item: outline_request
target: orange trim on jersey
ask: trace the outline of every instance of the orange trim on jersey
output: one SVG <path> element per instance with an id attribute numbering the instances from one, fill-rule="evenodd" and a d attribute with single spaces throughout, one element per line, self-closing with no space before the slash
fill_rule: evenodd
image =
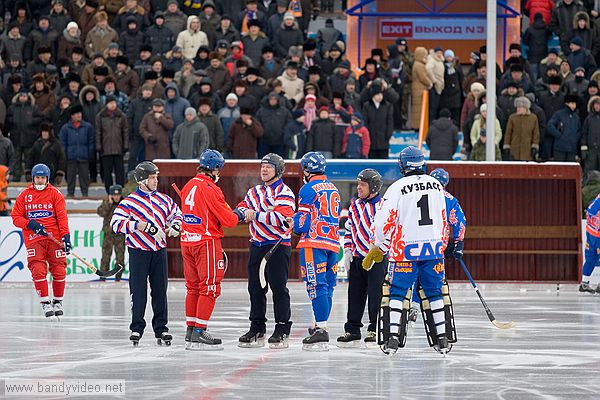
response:
<path id="1" fill-rule="evenodd" d="M 296 248 L 315 249 L 319 249 L 331 251 L 337 253 L 340 251 L 340 245 L 336 245 L 324 243 L 320 241 L 307 238 L 302 240 L 302 242 L 299 242 Z"/>

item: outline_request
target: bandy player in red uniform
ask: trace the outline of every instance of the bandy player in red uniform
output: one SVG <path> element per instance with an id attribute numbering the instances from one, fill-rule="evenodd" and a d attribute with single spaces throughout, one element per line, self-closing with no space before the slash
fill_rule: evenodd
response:
<path id="1" fill-rule="evenodd" d="M 34 285 L 40 299 L 46 318 L 63 315 L 62 302 L 65 288 L 66 270 L 66 256 L 71 250 L 70 234 L 64 197 L 59 190 L 49 183 L 50 169 L 44 164 L 37 164 L 32 169 L 32 182 L 17 198 L 11 214 L 15 226 L 22 229 L 24 241 L 27 251 L 28 268 L 31 272 Z M 52 303 L 50 302 L 47 278 L 46 279 L 48 268 L 53 278 L 52 287 L 54 298 Z M 57 244 L 47 237 L 62 238 L 63 246 Z"/>
<path id="2" fill-rule="evenodd" d="M 243 213 L 237 209 L 235 213 L 226 202 L 222 191 L 216 184 L 225 161 L 222 155 L 217 151 L 208 149 L 201 154 L 197 175 L 188 182 L 181 191 L 183 221 L 181 237 L 181 243 L 187 292 L 185 308 L 187 329 L 186 334 L 186 350 L 219 350 L 223 349 L 221 339 L 214 338 L 205 330 L 221 291 L 221 283 L 225 270 L 225 264 L 221 243 L 223 232 L 222 227 L 234 227 L 245 218 Z"/>

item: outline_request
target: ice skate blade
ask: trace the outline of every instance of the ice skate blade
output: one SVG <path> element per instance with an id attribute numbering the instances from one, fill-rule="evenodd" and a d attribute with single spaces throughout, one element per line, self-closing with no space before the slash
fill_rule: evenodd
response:
<path id="1" fill-rule="evenodd" d="M 433 346 L 434 350 L 438 351 L 437 352 L 445 357 L 451 351 L 452 347 L 452 345 L 450 345 L 448 346 L 450 347 L 441 349 L 436 345 L 437 346 Z"/>
<path id="2" fill-rule="evenodd" d="M 139 341 L 132 341 L 133 348 L 134 347 L 139 347 Z"/>
<path id="3" fill-rule="evenodd" d="M 210 345 L 199 343 L 191 343 L 190 347 L 186 347 L 186 350 L 195 351 L 220 351 L 225 349 L 222 345 Z"/>
<path id="4" fill-rule="evenodd" d="M 376 342 L 365 342 L 365 347 L 368 349 L 375 349 L 379 348 L 379 344 Z"/>
<path id="5" fill-rule="evenodd" d="M 336 342 L 336 346 L 340 348 L 360 348 L 361 346 L 361 344 L 360 339 L 359 339 L 348 342 L 342 342 L 338 341 Z"/>
<path id="6" fill-rule="evenodd" d="M 265 346 L 265 342 L 264 338 L 257 339 L 259 340 L 248 342 L 238 342 L 238 347 L 243 348 L 261 348 Z"/>
<path id="7" fill-rule="evenodd" d="M 282 341 L 284 342 L 273 343 L 269 343 L 269 348 L 272 349 L 285 349 L 289 348 L 289 345 L 287 340 Z"/>
<path id="8" fill-rule="evenodd" d="M 381 350 L 386 356 L 391 357 L 396 353 L 398 349 L 394 348 L 388 348 L 387 346 L 383 345 L 381 345 L 380 348 Z"/>
<path id="9" fill-rule="evenodd" d="M 322 352 L 329 351 L 329 343 L 325 342 L 321 342 L 319 343 L 303 344 L 303 345 L 302 349 L 306 351 L 317 352 Z"/>
<path id="10" fill-rule="evenodd" d="M 164 345 L 168 347 L 169 346 L 171 346 L 171 340 L 163 340 L 159 338 L 157 338 L 157 343 L 159 346 L 163 346 Z"/>

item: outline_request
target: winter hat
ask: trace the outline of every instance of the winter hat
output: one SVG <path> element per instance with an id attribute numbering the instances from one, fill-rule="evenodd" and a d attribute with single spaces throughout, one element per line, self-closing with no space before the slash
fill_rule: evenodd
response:
<path id="1" fill-rule="evenodd" d="M 317 46 L 316 40 L 309 38 L 302 44 L 303 51 L 307 51 L 316 50 Z"/>
<path id="2" fill-rule="evenodd" d="M 559 54 L 559 50 L 555 48 L 552 48 L 548 49 L 548 54 L 552 53 L 558 56 Z"/>
<path id="3" fill-rule="evenodd" d="M 240 115 L 252 115 L 253 113 L 251 108 L 249 107 L 240 107 Z"/>
<path id="4" fill-rule="evenodd" d="M 246 75 L 254 75 L 259 76 L 260 74 L 260 72 L 258 68 L 254 67 L 248 67 L 247 72 L 246 70 Z"/>
<path id="5" fill-rule="evenodd" d="M 49 47 L 43 46 L 39 46 L 37 50 L 37 54 L 39 55 L 47 53 L 52 53 L 52 49 Z"/>
<path id="6" fill-rule="evenodd" d="M 105 104 L 107 104 L 113 101 L 116 102 L 117 102 L 117 98 L 113 95 L 108 95 L 105 100 Z"/>
<path id="7" fill-rule="evenodd" d="M 407 40 L 403 38 L 397 38 L 395 42 L 396 46 L 401 45 L 407 46 Z"/>
<path id="8" fill-rule="evenodd" d="M 108 193 L 111 195 L 122 195 L 122 191 L 123 189 L 121 185 L 117 184 L 109 186 L 109 190 Z"/>
<path id="9" fill-rule="evenodd" d="M 75 22 L 72 21 L 68 23 L 66 27 L 67 31 L 73 28 L 78 29 L 79 29 L 78 24 Z"/>
<path id="10" fill-rule="evenodd" d="M 274 53 L 274 50 L 272 46 L 270 45 L 264 45 L 262 49 L 261 54 L 269 53 Z"/>
<path id="11" fill-rule="evenodd" d="M 148 84 L 144 84 L 144 86 L 143 84 L 141 88 L 143 93 L 144 90 L 145 91 L 153 91 L 153 90 L 152 86 Z"/>
<path id="12" fill-rule="evenodd" d="M 521 46 L 517 43 L 511 43 L 509 47 L 509 51 L 516 50 L 521 51 Z"/>
<path id="13" fill-rule="evenodd" d="M 98 76 L 108 76 L 109 74 L 109 72 L 108 67 L 104 66 L 99 66 L 101 67 L 94 67 L 93 70 L 93 75 Z"/>
<path id="14" fill-rule="evenodd" d="M 203 105 L 208 105 L 206 106 L 212 107 L 212 102 L 211 98 L 205 97 L 201 97 L 198 103 L 198 107 L 202 106 Z"/>
<path id="15" fill-rule="evenodd" d="M 216 46 L 217 49 L 220 48 L 228 49 L 229 48 L 229 44 L 228 44 L 227 40 L 221 39 L 222 40 L 218 40 Z"/>
<path id="16" fill-rule="evenodd" d="M 29 94 L 29 90 L 27 88 L 23 87 L 19 90 L 18 94 L 20 95 L 27 96 Z"/>
<path id="17" fill-rule="evenodd" d="M 152 106 L 164 106 L 165 103 L 164 100 L 157 98 L 155 98 L 152 102 Z"/>
<path id="18" fill-rule="evenodd" d="M 166 68 L 162 70 L 161 74 L 162 78 L 169 78 L 173 79 L 175 76 L 175 72 L 174 70 L 169 68 Z"/>
<path id="19" fill-rule="evenodd" d="M 523 107 L 529 110 L 531 106 L 531 104 L 530 100 L 526 97 L 522 96 L 524 97 L 520 97 L 516 98 L 514 102 L 515 108 Z"/>
<path id="20" fill-rule="evenodd" d="M 342 68 L 349 69 L 351 68 L 351 65 L 349 61 L 347 60 L 343 60 L 338 64 L 338 68 Z"/>
<path id="21" fill-rule="evenodd" d="M 518 63 L 514 63 L 510 65 L 510 72 L 524 72 L 524 69 L 522 64 Z"/>
<path id="22" fill-rule="evenodd" d="M 582 37 L 576 36 L 570 40 L 570 44 L 573 44 L 578 46 L 581 47 L 583 46 L 583 42 L 581 38 Z"/>
<path id="23" fill-rule="evenodd" d="M 308 75 L 320 75 L 321 73 L 321 68 L 317 65 L 313 65 L 308 68 Z"/>
<path id="24" fill-rule="evenodd" d="M 135 16 L 130 16 L 126 18 L 126 25 L 135 24 L 137 26 L 138 21 L 137 20 Z"/>
<path id="25" fill-rule="evenodd" d="M 444 52 L 444 57 L 446 58 L 450 57 L 451 58 L 455 58 L 455 52 L 454 54 L 453 50 L 449 49 Z"/>
<path id="26" fill-rule="evenodd" d="M 144 80 L 156 80 L 158 79 L 158 75 L 155 71 L 151 70 L 144 73 Z"/>
<path id="27" fill-rule="evenodd" d="M 443 52 L 443 48 L 438 46 L 439 47 L 436 47 L 432 50 L 435 52 Z"/>
<path id="28" fill-rule="evenodd" d="M 298 63 L 294 61 L 288 60 L 285 65 L 285 68 L 288 69 L 298 69 Z"/>
<path id="29" fill-rule="evenodd" d="M 599 88 L 598 82 L 594 80 L 591 80 L 588 85 L 588 89 L 592 87 Z"/>
<path id="30" fill-rule="evenodd" d="M 289 11 L 284 14 L 284 18 L 283 19 L 285 20 L 290 19 L 294 20 L 295 19 L 294 15 L 290 12 Z"/>
<path id="31" fill-rule="evenodd" d="M 479 109 L 480 112 L 487 112 L 487 104 L 482 104 Z"/>
<path id="32" fill-rule="evenodd" d="M 507 87 L 508 88 L 513 87 L 518 89 L 519 87 L 519 86 L 516 82 L 511 80 L 511 81 L 508 82 Z"/>
<path id="33" fill-rule="evenodd" d="M 226 101 L 233 100 L 238 101 L 238 98 L 236 94 L 234 93 L 229 93 L 226 97 Z"/>
<path id="34" fill-rule="evenodd" d="M 196 116 L 197 114 L 196 110 L 192 107 L 187 107 L 185 111 L 185 116 L 190 115 Z"/>
<path id="35" fill-rule="evenodd" d="M 77 113 L 81 113 L 83 112 L 83 108 L 81 105 L 77 104 L 70 106 L 69 111 L 69 116 L 71 116 Z"/>
<path id="36" fill-rule="evenodd" d="M 381 85 L 377 84 L 372 84 L 371 87 L 370 92 L 370 96 L 372 97 L 378 94 L 383 93 L 383 89 Z"/>
<path id="37" fill-rule="evenodd" d="M 259 20 L 255 19 L 251 19 L 247 24 L 248 28 L 255 26 L 259 28 L 262 28 L 262 26 Z"/>
<path id="38" fill-rule="evenodd" d="M 585 71 L 586 71 L 584 67 L 580 66 L 581 67 L 577 67 L 574 72 L 577 73 L 575 72 L 581 71 L 585 73 Z"/>
<path id="39" fill-rule="evenodd" d="M 557 72 L 561 71 L 559 66 L 555 64 L 552 64 L 547 66 L 547 71 L 549 70 L 553 70 Z"/>
<path id="40" fill-rule="evenodd" d="M 312 94 L 309 94 L 305 96 L 305 102 L 310 101 L 315 101 L 316 103 L 316 96 Z"/>
<path id="41" fill-rule="evenodd" d="M 129 66 L 129 61 L 127 57 L 122 55 L 116 57 L 116 63 L 119 64 L 123 64 Z"/>
<path id="42" fill-rule="evenodd" d="M 536 97 L 534 93 L 528 93 L 524 96 L 532 103 L 530 104 L 534 104 L 536 100 Z"/>
<path id="43" fill-rule="evenodd" d="M 324 105 L 320 107 L 319 108 L 318 110 L 320 114 L 322 112 L 324 111 L 329 112 L 329 107 Z"/>
<path id="44" fill-rule="evenodd" d="M 338 98 L 339 99 L 343 99 L 344 97 L 343 93 L 337 91 L 333 91 L 332 94 L 332 99 Z"/>
<path id="45" fill-rule="evenodd" d="M 446 108 L 444 108 L 440 110 L 439 115 L 440 118 L 451 118 L 451 112 Z"/>
<path id="46" fill-rule="evenodd" d="M 46 131 L 47 132 L 52 132 L 52 124 L 47 122 L 42 122 L 40 125 L 40 132 Z"/>
<path id="47" fill-rule="evenodd" d="M 102 11 L 96 13 L 94 17 L 96 21 L 97 22 L 104 21 L 108 20 L 108 16 L 106 12 Z"/>
<path id="48" fill-rule="evenodd" d="M 379 48 L 374 48 L 372 49 L 371 50 L 371 57 L 376 56 L 378 56 L 382 58 L 384 57 L 383 50 Z"/>
<path id="49" fill-rule="evenodd" d="M 79 75 L 75 73 L 71 72 L 69 72 L 65 77 L 65 82 L 66 80 L 67 84 L 74 81 L 75 82 L 81 83 L 81 79 Z"/>
<path id="50" fill-rule="evenodd" d="M 476 61 L 480 61 L 480 57 L 478 53 L 476 52 L 471 52 L 470 54 L 470 58 Z"/>
<path id="51" fill-rule="evenodd" d="M 144 45 L 140 46 L 139 52 L 149 52 L 151 53 L 153 49 L 151 45 L 145 44 L 147 45 Z"/>
<path id="52" fill-rule="evenodd" d="M 562 78 L 559 76 L 553 76 L 548 78 L 548 85 L 559 85 L 559 87 L 562 83 Z"/>
<path id="53" fill-rule="evenodd" d="M 287 9 L 288 5 L 288 0 L 277 0 L 277 6 L 282 7 L 286 7 Z"/>
<path id="54" fill-rule="evenodd" d="M 303 117 L 305 113 L 303 109 L 297 109 L 292 112 L 292 118 L 295 120 L 301 117 L 302 115 Z"/>
<path id="55" fill-rule="evenodd" d="M 579 96 L 576 94 L 567 94 L 566 96 L 565 94 L 564 101 L 566 103 L 578 103 L 579 99 Z"/>
<path id="56" fill-rule="evenodd" d="M 165 19 L 165 15 L 163 11 L 159 10 L 158 9 L 155 13 L 154 18 L 155 20 L 159 18 L 164 20 Z"/>

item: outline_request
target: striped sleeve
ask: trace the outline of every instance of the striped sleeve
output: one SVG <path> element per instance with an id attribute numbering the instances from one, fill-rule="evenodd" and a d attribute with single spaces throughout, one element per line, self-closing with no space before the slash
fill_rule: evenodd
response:
<path id="1" fill-rule="evenodd" d="M 111 219 L 110 225 L 114 233 L 130 234 L 136 230 L 137 226 L 136 221 L 130 220 L 130 211 L 127 199 L 123 199 L 120 203 L 115 210 Z"/>
<path id="2" fill-rule="evenodd" d="M 345 223 L 344 246 L 344 249 L 348 249 L 352 251 L 353 251 L 352 240 L 352 231 L 353 227 L 352 220 L 352 216 L 353 212 L 352 211 L 353 206 L 352 203 L 348 209 L 348 212 L 347 219 Z"/>
<path id="3" fill-rule="evenodd" d="M 289 186 L 281 185 L 282 189 L 275 195 L 274 206 L 271 211 L 266 211 L 258 212 L 256 216 L 256 220 L 267 225 L 286 228 L 287 223 L 286 218 L 294 216 L 295 206 L 295 197 Z"/>
<path id="4" fill-rule="evenodd" d="M 174 200 L 168 195 L 164 195 L 166 201 L 168 205 L 169 215 L 167 219 L 169 225 L 177 224 L 175 225 L 181 225 L 183 221 L 182 213 L 180 209 Z"/>

